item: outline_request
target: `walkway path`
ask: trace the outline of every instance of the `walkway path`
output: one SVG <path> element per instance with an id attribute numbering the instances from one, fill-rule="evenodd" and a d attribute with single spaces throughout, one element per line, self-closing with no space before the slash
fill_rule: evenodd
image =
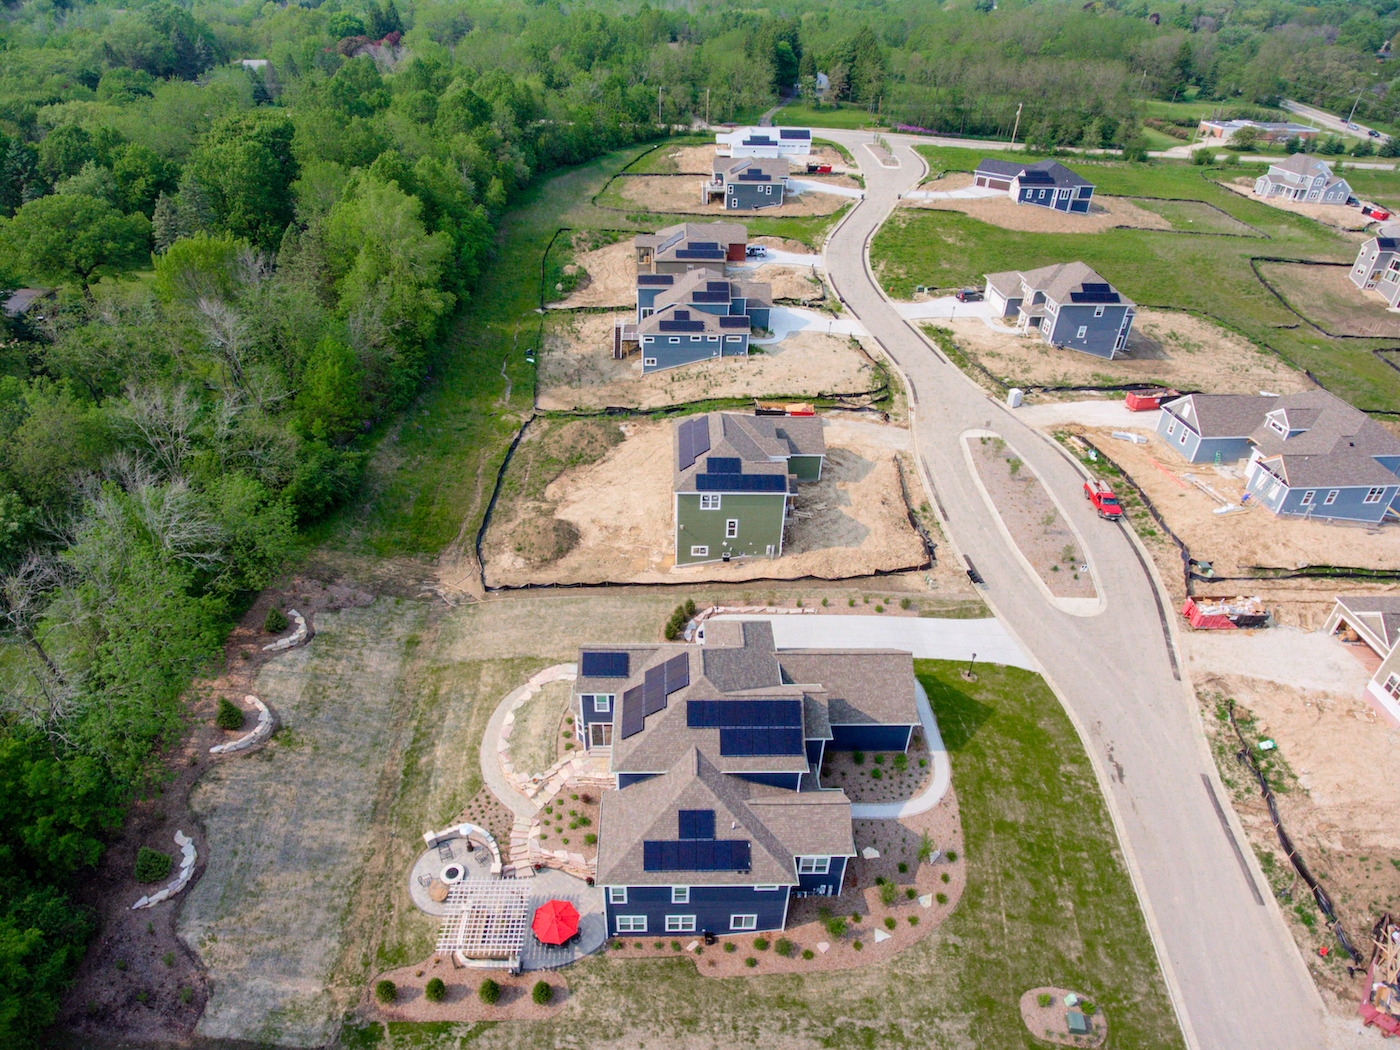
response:
<path id="1" fill-rule="evenodd" d="M 934 771 L 930 784 L 921 794 L 903 802 L 891 803 L 852 803 L 851 810 L 852 819 L 896 819 L 925 812 L 940 803 L 951 783 L 950 761 L 928 698 L 922 685 L 916 681 L 916 704 L 927 742 Z"/>
<path id="2" fill-rule="evenodd" d="M 1067 514 L 1088 542 L 1108 609 L 1093 617 L 1070 616 L 1047 602 L 1011 550 L 979 495 L 960 448 L 961 434 L 976 428 L 994 429 L 1008 439 L 1049 486 L 1068 493 L 1081 488 L 1082 474 L 1064 452 L 976 387 L 901 317 L 870 274 L 868 243 L 897 204 L 899 195 L 914 190 L 927 171 L 910 136 L 886 135 L 902 166 L 895 170 L 865 163 L 867 194 L 829 236 L 824 252 L 828 273 L 839 295 L 886 351 L 908 383 L 921 477 L 954 549 L 971 558 L 986 581 L 984 594 L 1010 635 L 1034 656 L 1079 730 L 1103 788 L 1189 1046 L 1238 1050 L 1315 1050 L 1326 1045 L 1322 1003 L 1231 808 L 1218 803 L 1225 793 L 1203 739 L 1194 697 L 1179 671 L 1174 616 L 1147 557 L 1129 529 L 1102 529 L 1084 500 L 1065 500 Z M 852 149 L 871 138 L 867 132 L 813 130 Z"/>
<path id="3" fill-rule="evenodd" d="M 930 200 L 951 199 L 976 199 L 1007 196 L 1007 191 L 983 186 L 969 186 L 958 189 L 947 191 L 920 191 L 916 190 L 908 192 L 903 195 L 906 199 Z"/>

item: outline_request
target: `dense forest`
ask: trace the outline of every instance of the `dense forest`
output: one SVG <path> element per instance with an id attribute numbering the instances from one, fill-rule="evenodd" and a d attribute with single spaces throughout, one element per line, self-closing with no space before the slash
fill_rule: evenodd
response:
<path id="1" fill-rule="evenodd" d="M 149 790 L 159 749 L 180 730 L 181 698 L 192 677 L 213 664 L 232 619 L 296 552 L 301 532 L 355 493 L 368 449 L 454 346 L 452 334 L 497 251 L 499 219 L 532 178 L 697 120 L 752 120 L 786 91 L 828 74 L 831 96 L 913 125 L 964 135 L 1008 135 L 1021 103 L 1024 133 L 1045 144 L 1128 144 L 1137 131 L 1142 99 L 1191 96 L 1237 106 L 1272 105 L 1284 94 L 1381 121 L 1400 122 L 1387 54 L 1400 0 L 1155 4 L 1140 0 L 795 2 L 757 11 L 734 5 L 333 0 L 262 4 L 30 0 L 6 6 L 0 28 L 0 288 L 53 291 L 9 300 L 0 355 L 0 1042 L 13 1047 L 38 1042 L 93 925 L 63 887 L 96 862 L 134 792 Z"/>

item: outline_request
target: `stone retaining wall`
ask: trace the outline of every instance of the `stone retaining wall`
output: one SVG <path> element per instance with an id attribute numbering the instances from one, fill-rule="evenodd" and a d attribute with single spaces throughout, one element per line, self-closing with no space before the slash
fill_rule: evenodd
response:
<path id="1" fill-rule="evenodd" d="M 279 652 L 300 645 L 309 640 L 310 629 L 303 615 L 294 609 L 290 609 L 287 615 L 294 622 L 296 626 L 292 633 L 286 637 L 263 646 L 263 652 Z"/>
<path id="2" fill-rule="evenodd" d="M 245 695 L 245 701 L 255 707 L 259 712 L 257 725 L 253 730 L 236 740 L 211 747 L 208 752 L 215 755 L 227 754 L 245 750 L 265 740 L 271 734 L 274 724 L 274 717 L 265 703 L 255 696 Z"/>
<path id="3" fill-rule="evenodd" d="M 147 908 L 159 903 L 183 891 L 190 881 L 197 858 L 197 852 L 191 838 L 180 831 L 176 831 L 174 839 L 181 851 L 182 857 L 178 875 L 168 883 L 166 887 L 154 894 L 140 898 L 132 907 L 133 910 Z"/>

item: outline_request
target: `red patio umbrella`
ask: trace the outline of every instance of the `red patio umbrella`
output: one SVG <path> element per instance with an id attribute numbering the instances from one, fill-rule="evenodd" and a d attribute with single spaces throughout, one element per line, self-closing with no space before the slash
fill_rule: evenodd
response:
<path id="1" fill-rule="evenodd" d="M 549 900 L 535 911 L 531 927 L 537 939 L 543 943 L 561 945 L 578 932 L 579 913 L 569 901 Z"/>

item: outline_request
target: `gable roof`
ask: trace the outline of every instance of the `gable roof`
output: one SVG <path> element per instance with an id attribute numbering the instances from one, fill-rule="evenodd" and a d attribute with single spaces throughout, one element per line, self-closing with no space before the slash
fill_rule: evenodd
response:
<path id="1" fill-rule="evenodd" d="M 1032 293 L 1039 291 L 1048 299 L 1058 304 L 1102 304 L 1134 306 L 1133 302 L 1124 296 L 1100 275 L 1084 263 L 1078 261 L 1057 264 L 1026 271 L 1009 271 L 984 275 L 988 283 L 1005 298 L 1017 298 L 1023 295 L 1022 284 L 1027 285 Z"/>
<path id="2" fill-rule="evenodd" d="M 705 335 L 710 336 L 746 334 L 750 331 L 751 323 L 747 315 L 718 315 L 701 310 L 688 309 L 674 300 L 663 306 L 658 305 L 654 312 L 637 323 L 638 335 Z M 705 269 L 691 272 L 709 273 Z"/>
<path id="3" fill-rule="evenodd" d="M 749 303 L 772 306 L 771 284 L 723 278 L 704 268 L 687 271 L 684 275 L 663 275 L 676 278 L 666 282 L 653 282 L 665 289 L 656 296 L 655 305 L 658 309 L 668 305 L 692 306 L 704 304 L 729 304 L 736 299 L 746 299 Z"/>
<path id="4" fill-rule="evenodd" d="M 919 723 L 911 652 L 897 650 L 853 649 L 849 650 L 785 649 L 778 651 L 777 658 L 786 682 L 819 684 L 824 692 L 830 725 L 876 724 L 889 725 L 911 725 Z"/>
<path id="5" fill-rule="evenodd" d="M 1270 163 L 1269 167 L 1270 171 L 1278 170 L 1302 177 L 1312 178 L 1323 173 L 1330 178 L 1332 174 L 1331 167 L 1327 162 L 1316 156 L 1299 153 L 1291 156 L 1284 160 Z"/>
<path id="6" fill-rule="evenodd" d="M 1385 486 L 1400 483 L 1400 477 L 1376 461 L 1377 456 L 1400 458 L 1400 439 L 1351 405 L 1322 389 L 1281 396 L 1248 436 L 1275 472 L 1292 486 Z M 1292 436 L 1280 435 L 1270 424 L 1270 419 L 1277 419 L 1287 430 L 1303 430 Z"/>
<path id="7" fill-rule="evenodd" d="M 1368 249 L 1378 254 L 1382 252 L 1393 252 L 1400 248 L 1400 238 L 1376 236 L 1364 241 L 1359 253 L 1364 252 Z"/>
<path id="8" fill-rule="evenodd" d="M 1400 594 L 1383 595 L 1338 595 L 1335 600 L 1348 614 L 1348 620 L 1354 625 L 1368 628 L 1387 649 L 1393 649 L 1400 640 Z"/>
<path id="9" fill-rule="evenodd" d="M 673 492 L 698 492 L 696 476 L 716 474 L 767 475 L 788 477 L 787 459 L 794 455 L 825 455 L 825 446 L 821 420 L 816 417 L 786 417 L 743 415 L 735 413 L 710 413 L 680 421 L 675 425 Z M 682 428 L 699 424 L 701 420 L 708 440 L 702 442 L 702 450 L 687 462 L 682 441 Z M 739 472 L 717 469 L 721 464 L 710 465 L 710 459 L 739 461 Z M 707 486 L 706 491 L 727 491 Z"/>
<path id="10" fill-rule="evenodd" d="M 743 224 L 721 222 L 703 223 L 691 223 L 687 222 L 664 228 L 653 233 L 638 234 L 634 238 L 634 247 L 653 249 L 654 257 L 659 260 L 715 263 L 722 269 L 729 244 L 747 244 L 747 229 Z M 701 248 L 700 244 L 714 247 Z M 692 256 L 695 251 L 702 254 Z"/>
<path id="11" fill-rule="evenodd" d="M 781 158 L 763 158 L 745 157 L 735 158 L 716 156 L 713 161 L 713 171 L 715 175 L 723 177 L 725 182 L 782 182 L 790 173 L 791 169 L 788 160 Z"/>
<path id="12" fill-rule="evenodd" d="M 1002 178 L 1020 178 L 1022 183 L 1060 187 L 1093 186 L 1088 180 L 1054 160 L 1043 160 L 1028 164 L 985 157 L 977 166 L 974 173 Z"/>
<path id="13" fill-rule="evenodd" d="M 1246 438 L 1258 428 L 1266 413 L 1274 407 L 1278 400 L 1275 395 L 1190 394 L 1162 404 L 1162 409 L 1181 420 L 1203 438 Z"/>

